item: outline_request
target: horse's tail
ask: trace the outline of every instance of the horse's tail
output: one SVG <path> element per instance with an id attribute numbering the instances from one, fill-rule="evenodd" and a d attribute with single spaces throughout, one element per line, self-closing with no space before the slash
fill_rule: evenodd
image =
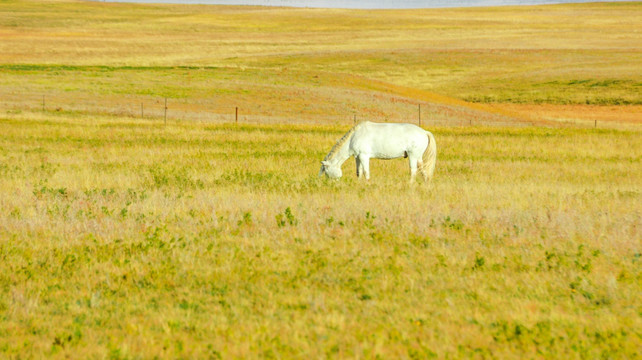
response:
<path id="1" fill-rule="evenodd" d="M 421 169 L 422 173 L 426 176 L 426 181 L 430 182 L 433 176 L 435 168 L 437 155 L 437 148 L 436 143 L 432 132 L 426 131 L 429 143 L 426 149 L 423 154 L 422 159 Z"/>

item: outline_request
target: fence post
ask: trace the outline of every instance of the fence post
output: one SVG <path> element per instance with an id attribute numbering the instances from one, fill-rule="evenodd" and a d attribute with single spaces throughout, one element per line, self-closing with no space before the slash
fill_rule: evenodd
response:
<path id="1" fill-rule="evenodd" d="M 141 101 L 141 118 L 144 118 L 144 115 L 143 104 Z"/>
<path id="2" fill-rule="evenodd" d="M 238 107 L 235 107 L 235 121 L 238 125 Z"/>
<path id="3" fill-rule="evenodd" d="M 353 124 L 356 125 L 356 114 L 353 114 Z"/>
<path id="4" fill-rule="evenodd" d="M 168 110 L 167 103 L 167 98 L 165 98 L 164 116 L 164 122 L 166 126 L 167 120 L 167 108 Z"/>
<path id="5" fill-rule="evenodd" d="M 597 128 L 597 120 L 595 120 L 595 123 L 594 128 Z"/>

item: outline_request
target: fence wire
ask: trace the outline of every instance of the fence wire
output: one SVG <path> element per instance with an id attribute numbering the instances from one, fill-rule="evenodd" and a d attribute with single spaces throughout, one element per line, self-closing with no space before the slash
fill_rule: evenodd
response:
<path id="1" fill-rule="evenodd" d="M 289 112 L 277 115 L 273 109 L 263 114 L 259 106 L 222 106 L 203 99 L 178 99 L 149 96 L 125 96 L 119 95 L 98 97 L 90 94 L 69 96 L 64 94 L 25 95 L 15 92 L 2 94 L 0 98 L 0 105 L 5 111 L 38 111 L 53 113 L 70 113 L 104 115 L 145 119 L 163 122 L 192 121 L 210 123 L 288 124 L 353 124 L 365 120 L 379 122 L 405 122 L 418 124 L 424 127 L 438 126 L 443 127 L 485 126 L 516 127 L 542 126 L 542 122 L 531 122 L 465 107 L 425 102 L 409 105 L 407 111 L 397 114 L 364 114 L 347 108 L 344 113 L 337 111 L 333 114 L 297 113 Z M 617 125 L 591 120 L 576 120 L 567 122 L 559 122 L 545 126 L 584 128 L 611 128 Z M 287 103 L 284 103 L 282 109 L 287 109 Z"/>

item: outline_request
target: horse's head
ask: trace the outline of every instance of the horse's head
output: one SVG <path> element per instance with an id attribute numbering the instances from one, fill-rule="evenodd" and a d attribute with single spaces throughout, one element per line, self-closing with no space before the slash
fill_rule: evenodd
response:
<path id="1" fill-rule="evenodd" d="M 330 161 L 322 161 L 321 164 L 321 168 L 318 176 L 322 176 L 324 173 L 325 175 L 332 179 L 337 179 L 342 177 L 342 172 L 341 168 L 338 164 L 329 162 Z"/>

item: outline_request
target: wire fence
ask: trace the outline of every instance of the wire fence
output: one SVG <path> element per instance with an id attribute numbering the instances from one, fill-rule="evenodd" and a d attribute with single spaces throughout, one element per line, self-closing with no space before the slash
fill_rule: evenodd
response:
<path id="1" fill-rule="evenodd" d="M 443 127 L 484 126 L 512 127 L 547 126 L 583 128 L 612 128 L 618 126 L 611 123 L 579 119 L 563 122 L 555 122 L 531 121 L 483 111 L 467 107 L 426 102 L 419 102 L 409 105 L 404 113 L 386 114 L 368 114 L 352 110 L 336 111 L 332 114 L 324 114 L 289 111 L 286 103 L 277 109 L 264 110 L 246 103 L 237 105 L 229 104 L 220 104 L 207 99 L 173 98 L 146 96 L 124 96 L 117 94 L 110 96 L 79 95 L 67 96 L 63 94 L 25 95 L 17 93 L 2 94 L 0 105 L 6 111 L 40 111 L 46 113 L 71 113 L 116 116 L 145 119 L 164 123 L 182 121 L 192 121 L 210 123 L 284 124 L 353 124 L 366 120 L 378 122 L 411 122 L 424 127 L 437 126 Z"/>

